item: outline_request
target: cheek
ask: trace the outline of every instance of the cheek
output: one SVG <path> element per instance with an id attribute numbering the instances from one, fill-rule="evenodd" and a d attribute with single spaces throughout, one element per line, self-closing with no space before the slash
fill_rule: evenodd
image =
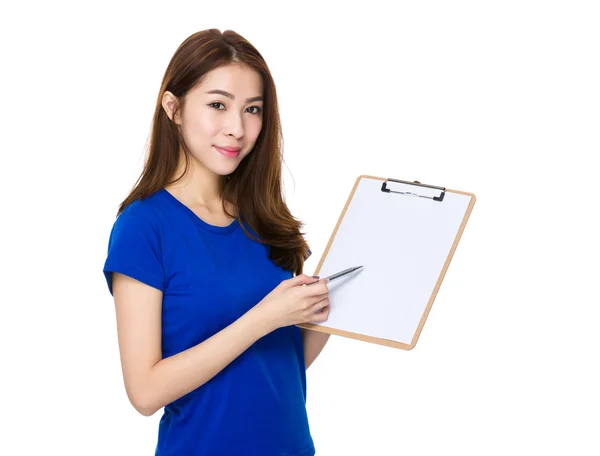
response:
<path id="1" fill-rule="evenodd" d="M 249 126 L 248 132 L 248 136 L 253 138 L 255 141 L 261 131 L 263 123 L 262 120 L 257 120 L 259 121 L 252 122 Z"/>
<path id="2" fill-rule="evenodd" d="M 210 141 L 220 130 L 220 126 L 218 120 L 209 112 L 203 111 L 195 113 L 193 117 L 189 116 L 184 127 L 184 133 L 186 140 L 191 144 L 199 144 Z"/>

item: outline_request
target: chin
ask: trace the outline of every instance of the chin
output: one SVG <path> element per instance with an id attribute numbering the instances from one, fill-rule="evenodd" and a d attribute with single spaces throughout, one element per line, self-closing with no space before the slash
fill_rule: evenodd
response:
<path id="1" fill-rule="evenodd" d="M 247 156 L 247 155 L 240 156 L 234 159 L 227 159 L 227 162 L 223 163 L 224 162 L 218 162 L 214 163 L 215 166 L 211 168 L 212 171 L 222 176 L 226 176 L 232 174 L 239 166 L 242 162 Z"/>
<path id="2" fill-rule="evenodd" d="M 223 177 L 227 176 L 233 173 L 237 168 L 237 166 L 233 167 L 226 167 L 228 168 L 222 167 L 217 167 L 211 168 L 211 171 L 216 174 Z"/>

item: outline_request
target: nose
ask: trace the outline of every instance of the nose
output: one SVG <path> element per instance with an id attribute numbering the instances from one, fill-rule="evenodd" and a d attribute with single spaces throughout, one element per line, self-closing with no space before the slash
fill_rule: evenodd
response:
<path id="1" fill-rule="evenodd" d="M 244 131 L 243 120 L 242 116 L 232 111 L 226 116 L 224 128 L 224 133 L 228 136 L 234 136 L 235 138 L 239 138 L 243 136 Z"/>

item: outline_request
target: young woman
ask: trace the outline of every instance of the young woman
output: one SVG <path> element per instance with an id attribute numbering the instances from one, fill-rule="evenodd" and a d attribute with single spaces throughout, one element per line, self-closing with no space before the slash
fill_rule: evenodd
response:
<path id="1" fill-rule="evenodd" d="M 104 273 L 115 302 L 122 369 L 127 396 L 138 412 L 148 417 L 164 407 L 159 427 L 156 455 L 239 456 L 306 456 L 315 454 L 306 412 L 306 368 L 314 361 L 327 341 L 328 335 L 296 327 L 303 322 L 325 322 L 329 313 L 327 280 L 302 274 L 303 264 L 310 251 L 300 231 L 301 223 L 292 217 L 282 197 L 281 172 L 281 130 L 275 86 L 268 67 L 259 52 L 239 34 L 212 29 L 193 34 L 179 46 L 166 71 L 156 104 L 147 159 L 141 175 L 130 194 L 121 204 L 110 235 Z"/>

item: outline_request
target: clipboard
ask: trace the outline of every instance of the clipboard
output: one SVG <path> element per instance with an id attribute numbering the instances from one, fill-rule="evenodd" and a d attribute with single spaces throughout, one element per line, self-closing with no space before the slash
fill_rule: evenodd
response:
<path id="1" fill-rule="evenodd" d="M 410 351 L 415 347 L 427 318 L 476 201 L 475 194 L 422 183 L 374 176 L 362 175 L 357 178 L 314 274 L 326 276 L 349 267 L 364 265 L 363 269 L 329 284 L 330 311 L 327 321 L 320 323 L 307 323 L 296 325 L 303 328 Z"/>

